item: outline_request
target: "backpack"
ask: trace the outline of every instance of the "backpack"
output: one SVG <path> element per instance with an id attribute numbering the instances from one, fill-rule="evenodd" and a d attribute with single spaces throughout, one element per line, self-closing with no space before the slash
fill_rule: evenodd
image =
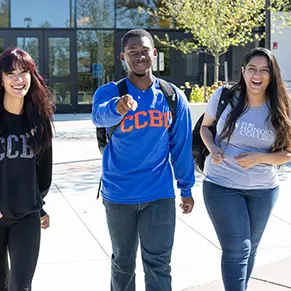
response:
<path id="1" fill-rule="evenodd" d="M 203 142 L 200 134 L 200 130 L 204 116 L 204 112 L 198 120 L 192 132 L 192 153 L 195 163 L 195 164 L 199 171 L 203 172 L 204 168 L 204 163 L 206 158 L 209 154 L 209 152 L 207 148 Z M 209 128 L 213 135 L 214 138 L 216 134 L 216 126 L 219 119 L 226 107 L 229 103 L 230 99 L 230 86 L 224 86 L 220 97 L 217 109 L 216 115 L 216 119 L 213 124 Z"/>
<path id="2" fill-rule="evenodd" d="M 173 124 L 175 118 L 177 105 L 177 101 L 175 92 L 172 86 L 166 81 L 162 79 L 158 78 L 157 78 L 161 89 L 167 101 L 171 111 L 172 115 Z M 117 129 L 121 122 L 111 127 L 110 127 L 108 132 L 106 135 L 106 128 L 104 127 L 97 127 L 96 130 L 96 134 L 98 145 L 99 150 L 103 156 L 104 149 L 115 130 Z M 124 96 L 122 95 L 128 94 L 128 89 L 126 85 L 126 79 L 122 79 L 117 82 L 117 87 L 119 92 L 119 96 Z"/>

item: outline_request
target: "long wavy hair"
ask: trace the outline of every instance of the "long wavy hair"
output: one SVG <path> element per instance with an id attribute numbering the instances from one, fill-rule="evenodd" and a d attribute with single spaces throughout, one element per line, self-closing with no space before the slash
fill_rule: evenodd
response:
<path id="1" fill-rule="evenodd" d="M 22 113 L 21 112 L 25 128 L 27 131 L 27 143 L 34 153 L 39 154 L 46 148 L 50 146 L 52 141 L 52 119 L 55 108 L 55 103 L 54 98 L 44 81 L 42 77 L 38 72 L 34 61 L 28 53 L 18 48 L 7 48 L 0 56 L 0 84 L 3 84 L 2 73 L 7 73 L 19 69 L 30 72 L 31 78 L 31 84 L 27 93 L 24 97 L 24 103 Z M 8 119 L 6 112 L 4 109 L 4 102 L 5 88 L 1 86 L 0 95 L 0 134 L 1 134 Z"/>
<path id="2" fill-rule="evenodd" d="M 266 94 L 270 107 L 269 121 L 271 121 L 276 133 L 276 139 L 270 150 L 272 152 L 290 149 L 291 147 L 291 123 L 290 119 L 291 111 L 291 99 L 282 78 L 279 66 L 272 52 L 264 48 L 254 48 L 245 56 L 242 65 L 243 68 L 247 68 L 246 67 L 253 57 L 262 56 L 268 60 L 268 65 L 270 73 L 270 82 L 266 90 Z M 242 71 L 239 82 L 232 87 L 230 94 L 232 94 L 231 103 L 232 109 L 227 119 L 224 127 L 219 137 L 221 139 L 227 139 L 228 142 L 235 128 L 236 121 L 248 108 L 248 102 L 246 85 Z M 234 98 L 235 92 L 239 92 L 238 100 L 235 102 Z"/>

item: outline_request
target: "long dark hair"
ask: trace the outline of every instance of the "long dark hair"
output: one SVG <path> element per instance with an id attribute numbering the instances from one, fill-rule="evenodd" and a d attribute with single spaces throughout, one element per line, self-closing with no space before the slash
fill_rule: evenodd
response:
<path id="1" fill-rule="evenodd" d="M 291 147 L 291 123 L 290 119 L 291 107 L 291 100 L 282 78 L 279 66 L 272 52 L 264 48 L 253 48 L 244 58 L 242 65 L 244 69 L 253 57 L 258 56 L 267 57 L 270 74 L 270 82 L 266 90 L 266 94 L 270 105 L 270 113 L 269 118 L 276 132 L 276 139 L 270 150 L 270 152 L 285 150 Z M 232 107 L 232 109 L 227 119 L 224 127 L 219 137 L 221 139 L 225 139 L 229 140 L 235 128 L 236 121 L 248 108 L 246 89 L 246 84 L 242 73 L 241 71 L 240 81 L 231 88 L 232 99 L 230 103 Z M 235 92 L 239 92 L 238 100 L 235 102 L 234 98 Z"/>
<path id="2" fill-rule="evenodd" d="M 51 125 L 52 118 L 55 108 L 55 102 L 53 96 L 46 85 L 43 78 L 38 72 L 34 61 L 28 53 L 18 48 L 7 48 L 0 56 L 0 84 L 2 84 L 2 72 L 6 73 L 14 71 L 18 68 L 30 72 L 31 78 L 31 84 L 27 93 L 24 97 L 24 102 L 22 116 L 27 132 L 27 142 L 29 146 L 36 154 L 40 154 L 42 150 L 51 145 L 52 139 L 52 123 Z M 4 109 L 4 102 L 5 89 L 1 86 L 0 95 L 0 135 L 7 121 L 7 116 Z"/>

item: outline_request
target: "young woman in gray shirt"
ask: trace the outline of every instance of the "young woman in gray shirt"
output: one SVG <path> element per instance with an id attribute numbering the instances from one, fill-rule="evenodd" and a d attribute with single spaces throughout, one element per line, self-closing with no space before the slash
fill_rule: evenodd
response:
<path id="1" fill-rule="evenodd" d="M 273 207 L 276 201 L 279 189 L 278 178 L 278 166 L 291 160 L 291 144 L 290 97 L 284 84 L 277 61 L 272 53 L 264 48 L 255 48 L 246 55 L 242 64 L 240 81 L 230 89 L 230 102 L 217 122 L 217 132 L 215 137 L 208 128 L 216 120 L 216 112 L 222 88 L 218 89 L 210 98 L 200 131 L 202 138 L 210 153 L 205 162 L 204 172 L 203 193 L 206 207 L 215 229 L 222 248 L 222 274 L 224 285 L 226 291 L 245 291 L 253 268 L 257 249 Z"/>

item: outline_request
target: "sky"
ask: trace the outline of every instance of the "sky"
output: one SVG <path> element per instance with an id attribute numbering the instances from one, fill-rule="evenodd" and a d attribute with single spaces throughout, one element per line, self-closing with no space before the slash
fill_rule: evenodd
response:
<path id="1" fill-rule="evenodd" d="M 51 25 L 51 27 L 66 27 L 66 23 L 69 19 L 70 11 L 70 1 L 75 1 L 73 0 L 15 0 L 11 0 L 11 27 L 25 27 L 24 18 L 28 17 L 32 19 L 30 27 L 40 27 L 47 20 Z"/>

